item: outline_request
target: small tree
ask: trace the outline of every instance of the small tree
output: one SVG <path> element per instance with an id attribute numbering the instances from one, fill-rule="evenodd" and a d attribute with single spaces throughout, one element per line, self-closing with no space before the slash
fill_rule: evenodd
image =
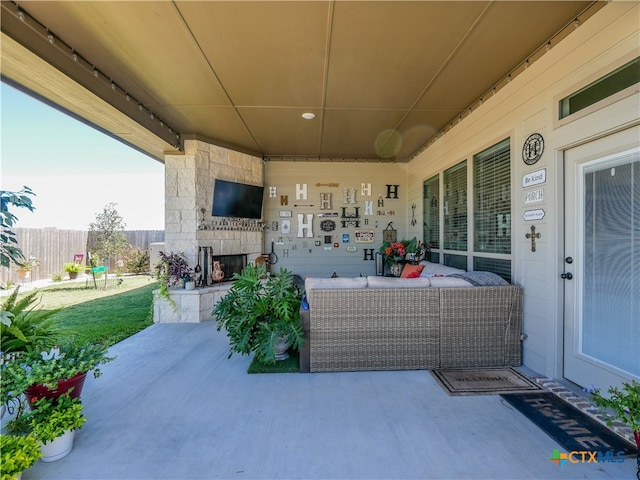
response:
<path id="1" fill-rule="evenodd" d="M 22 263 L 25 259 L 21 249 L 17 247 L 17 243 L 16 234 L 11 230 L 18 218 L 8 210 L 10 206 L 26 208 L 32 212 L 35 208 L 30 197 L 35 195 L 29 187 L 23 186 L 22 190 L 16 192 L 0 190 L 0 265 L 9 268 L 11 263 L 18 264 Z"/>
<path id="2" fill-rule="evenodd" d="M 90 232 L 93 236 L 95 242 L 94 253 L 99 257 L 106 260 L 125 251 L 128 245 L 126 235 L 124 234 L 125 226 L 123 219 L 118 213 L 116 209 L 116 203 L 112 202 L 105 206 L 102 212 L 96 215 L 96 221 L 90 224 Z"/>

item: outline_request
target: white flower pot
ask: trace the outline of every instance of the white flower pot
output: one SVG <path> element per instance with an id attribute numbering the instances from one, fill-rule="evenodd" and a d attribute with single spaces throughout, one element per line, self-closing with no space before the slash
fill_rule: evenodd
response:
<path id="1" fill-rule="evenodd" d="M 41 446 L 42 457 L 39 459 L 43 462 L 51 462 L 59 460 L 69 454 L 72 449 L 75 435 L 75 430 L 68 430 L 61 436 L 50 442 L 47 442 Z"/>
<path id="2" fill-rule="evenodd" d="M 186 282 L 185 283 L 185 289 L 188 290 L 194 290 L 195 288 L 195 281 L 188 281 Z"/>

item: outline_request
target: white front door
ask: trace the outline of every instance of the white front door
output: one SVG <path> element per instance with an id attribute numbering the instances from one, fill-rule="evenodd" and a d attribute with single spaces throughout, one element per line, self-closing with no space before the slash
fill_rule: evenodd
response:
<path id="1" fill-rule="evenodd" d="M 564 318 L 564 377 L 583 387 L 594 386 L 605 390 L 611 385 L 619 385 L 621 381 L 640 378 L 640 126 L 629 129 L 588 143 L 564 152 L 565 212 L 565 241 L 563 278 L 565 299 Z"/>

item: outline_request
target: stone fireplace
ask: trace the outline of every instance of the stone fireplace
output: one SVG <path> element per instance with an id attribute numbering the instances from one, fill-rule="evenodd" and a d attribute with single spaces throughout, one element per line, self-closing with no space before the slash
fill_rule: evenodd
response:
<path id="1" fill-rule="evenodd" d="M 209 277 L 214 259 L 221 261 L 226 280 L 217 284 L 209 281 L 194 290 L 171 290 L 170 295 L 178 309 L 162 299 L 154 303 L 154 322 L 197 322 L 211 320 L 214 305 L 228 290 L 232 274 L 262 255 L 264 247 L 264 235 L 261 221 L 231 221 L 211 216 L 211 209 L 215 178 L 256 185 L 264 185 L 264 162 L 262 158 L 219 147 L 194 138 L 187 138 L 184 142 L 184 155 L 165 155 L 165 252 L 183 252 L 192 267 L 200 266 L 204 274 L 204 259 L 206 255 Z"/>

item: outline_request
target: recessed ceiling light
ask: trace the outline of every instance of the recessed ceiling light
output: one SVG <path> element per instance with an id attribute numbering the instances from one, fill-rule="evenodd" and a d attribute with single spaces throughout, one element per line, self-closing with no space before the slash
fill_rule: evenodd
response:
<path id="1" fill-rule="evenodd" d="M 314 113 L 306 112 L 302 114 L 302 117 L 307 120 L 311 120 L 315 118 L 315 114 Z"/>

